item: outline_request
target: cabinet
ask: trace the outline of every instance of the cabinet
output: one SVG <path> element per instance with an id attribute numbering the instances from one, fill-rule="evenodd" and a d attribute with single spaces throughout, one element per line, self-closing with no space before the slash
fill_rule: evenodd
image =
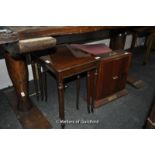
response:
<path id="1" fill-rule="evenodd" d="M 98 76 L 97 77 L 96 90 L 94 91 L 93 88 L 94 82 L 93 84 L 94 78 L 94 74 L 90 72 L 91 79 L 90 77 L 90 81 L 88 81 L 89 88 L 90 88 L 91 95 L 92 97 L 94 92 L 95 92 L 95 105 L 93 106 L 97 107 L 109 102 L 122 96 L 127 94 L 127 92 L 125 88 L 127 79 L 128 71 L 131 61 L 132 54 L 123 50 L 119 50 L 113 51 L 104 44 L 81 45 L 78 44 L 72 44 L 71 46 L 74 50 L 79 49 L 93 55 L 98 59 L 99 58 Z"/>
<path id="2" fill-rule="evenodd" d="M 114 51 L 107 54 L 102 55 L 98 55 L 101 57 L 100 62 L 100 64 L 98 70 L 98 74 L 96 90 L 95 107 L 97 107 L 109 102 L 122 96 L 127 94 L 127 92 L 125 89 L 127 79 L 128 71 L 131 61 L 131 53 L 123 51 Z M 92 72 L 91 74 L 91 78 L 89 79 L 93 79 L 94 76 Z M 92 81 L 91 80 L 90 85 L 92 85 Z"/>

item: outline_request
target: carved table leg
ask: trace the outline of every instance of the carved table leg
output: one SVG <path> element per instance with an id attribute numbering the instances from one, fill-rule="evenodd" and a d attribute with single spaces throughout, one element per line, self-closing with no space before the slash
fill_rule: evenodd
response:
<path id="1" fill-rule="evenodd" d="M 65 120 L 64 111 L 64 86 L 63 81 L 59 81 L 58 84 L 58 93 L 59 107 L 59 116 L 61 123 L 61 127 L 64 128 L 65 128 L 65 125 L 63 121 Z"/>
<path id="2" fill-rule="evenodd" d="M 25 59 L 24 58 L 18 59 L 16 59 L 12 58 L 10 54 L 6 52 L 5 53 L 5 59 L 9 75 L 11 79 L 17 95 L 18 100 L 18 104 L 17 105 L 19 110 L 22 111 L 27 111 L 31 109 L 32 105 L 32 104 L 29 98 L 28 87 L 28 70 Z"/>

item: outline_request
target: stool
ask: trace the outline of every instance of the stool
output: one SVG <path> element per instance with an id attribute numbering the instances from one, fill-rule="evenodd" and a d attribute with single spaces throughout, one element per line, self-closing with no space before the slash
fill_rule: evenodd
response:
<path id="1" fill-rule="evenodd" d="M 146 37 L 144 44 L 145 47 L 146 44 L 148 35 L 150 34 L 151 28 L 147 27 L 139 27 L 141 28 L 137 28 L 132 31 L 133 39 L 132 40 L 131 49 L 135 49 L 134 48 L 138 37 Z"/>
<path id="2" fill-rule="evenodd" d="M 100 57 L 100 60 L 98 68 L 97 86 L 95 91 L 96 91 L 94 107 L 98 107 L 115 99 L 117 99 L 117 98 L 127 94 L 127 92 L 125 89 L 126 82 L 128 71 L 130 65 L 131 59 L 131 53 L 123 51 L 124 50 L 113 51 L 105 45 L 103 44 L 84 45 L 76 44 L 73 44 L 69 45 L 73 48 L 75 48 L 80 49 L 84 51 L 92 54 L 92 55 Z M 91 79 L 93 79 L 93 74 L 91 74 Z M 91 83 L 90 81 L 90 85 L 91 87 Z"/>
<path id="3" fill-rule="evenodd" d="M 43 67 L 43 71 L 45 74 L 47 70 L 48 71 L 54 75 L 57 81 L 58 96 L 59 104 L 59 117 L 61 121 L 61 127 L 64 128 L 65 126 L 65 122 L 64 124 L 65 119 L 64 108 L 64 80 L 75 75 L 77 75 L 77 99 L 76 104 L 77 110 L 79 107 L 79 99 L 80 81 L 80 74 L 86 72 L 87 72 L 87 100 L 88 104 L 87 108 L 89 113 L 91 112 L 89 111 L 93 112 L 94 104 L 95 92 L 92 97 L 91 99 L 90 93 L 90 89 L 88 83 L 90 76 L 90 70 L 91 72 L 92 70 L 95 75 L 94 81 L 93 84 L 93 88 L 97 87 L 96 86 L 97 72 L 98 61 L 99 63 L 98 58 L 95 57 L 87 53 L 85 53 L 80 50 L 76 50 L 76 51 L 71 49 L 66 45 L 63 45 L 59 46 L 55 47 L 57 48 L 51 49 L 49 50 L 49 54 L 41 56 L 42 57 L 36 58 L 35 64 L 36 62 L 39 66 Z M 46 82 L 45 82 L 41 82 L 44 86 Z M 43 80 L 44 81 L 44 77 L 41 81 Z"/>

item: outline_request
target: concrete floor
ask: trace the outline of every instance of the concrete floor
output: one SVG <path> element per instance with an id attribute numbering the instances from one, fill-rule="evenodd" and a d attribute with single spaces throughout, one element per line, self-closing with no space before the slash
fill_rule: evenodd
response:
<path id="1" fill-rule="evenodd" d="M 129 85 L 126 86 L 129 94 L 112 102 L 101 107 L 96 109 L 95 110 L 94 114 L 88 114 L 85 101 L 84 102 L 83 97 L 86 93 L 85 84 L 85 78 L 82 79 L 81 83 L 82 89 L 81 87 L 80 110 L 78 111 L 76 110 L 75 103 L 76 92 L 75 85 L 75 81 L 68 83 L 68 87 L 65 92 L 65 114 L 67 123 L 65 128 L 72 129 L 104 129 L 138 129 L 142 128 L 146 120 L 151 103 L 153 96 L 155 88 L 155 54 L 153 51 L 149 62 L 145 67 L 141 65 L 143 59 L 144 53 L 144 48 L 137 48 L 133 53 L 133 63 L 129 73 L 138 77 L 143 80 L 145 84 L 143 88 L 139 89 L 134 88 Z M 60 125 L 58 115 L 58 107 L 57 92 L 55 80 L 50 76 L 48 76 L 48 93 L 49 97 L 47 102 L 37 102 L 35 96 L 31 97 L 35 104 L 42 112 L 53 126 L 53 128 L 60 128 Z M 0 93 L 0 128 L 13 128 L 17 129 L 22 128 L 16 117 L 3 93 Z M 33 86 L 31 82 L 30 87 L 33 94 Z"/>

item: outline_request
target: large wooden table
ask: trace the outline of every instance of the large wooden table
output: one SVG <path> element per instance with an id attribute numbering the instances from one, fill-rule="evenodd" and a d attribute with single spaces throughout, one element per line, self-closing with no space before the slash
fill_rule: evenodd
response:
<path id="1" fill-rule="evenodd" d="M 59 40 L 56 39 L 61 36 L 72 35 L 87 33 L 91 32 L 109 30 L 116 29 L 120 28 L 122 29 L 125 27 L 97 26 L 78 26 L 80 27 L 75 26 L 47 27 L 18 27 L 14 26 L 16 27 L 1 27 L 0 30 L 0 47 L 1 47 L 0 51 L 4 51 L 5 58 L 8 71 L 10 77 L 12 81 L 14 87 L 16 91 L 16 94 L 18 98 L 18 110 L 23 111 L 27 111 L 31 109 L 32 105 L 32 103 L 29 97 L 28 80 L 28 70 L 24 54 L 32 52 L 34 52 L 60 44 Z"/>

